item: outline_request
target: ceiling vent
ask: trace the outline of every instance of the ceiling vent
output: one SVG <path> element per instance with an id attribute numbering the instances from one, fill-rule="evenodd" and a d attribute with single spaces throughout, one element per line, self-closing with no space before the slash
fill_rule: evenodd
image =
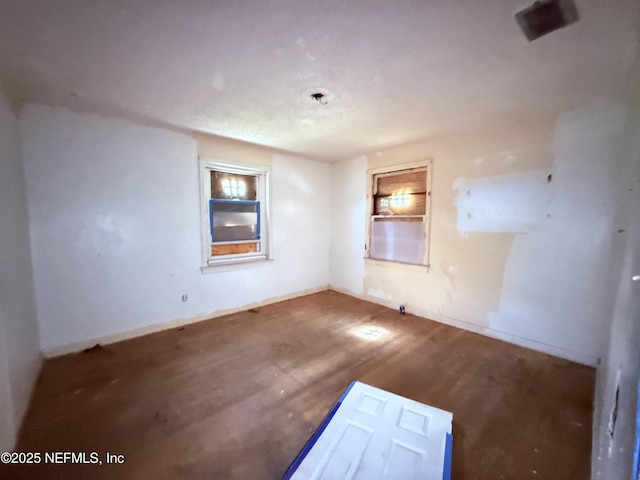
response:
<path id="1" fill-rule="evenodd" d="M 578 20 L 578 14 L 573 0 L 539 0 L 529 7 L 517 13 L 515 17 L 528 40 L 532 41 L 542 36 L 566 26 Z"/>

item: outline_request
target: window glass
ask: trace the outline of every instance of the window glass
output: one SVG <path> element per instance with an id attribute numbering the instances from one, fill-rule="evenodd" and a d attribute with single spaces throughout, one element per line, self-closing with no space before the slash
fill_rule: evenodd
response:
<path id="1" fill-rule="evenodd" d="M 428 203 L 429 198 L 427 184 L 428 180 L 427 167 L 420 167 L 395 171 L 386 171 L 372 175 L 372 199 L 370 224 L 369 257 L 375 259 L 401 263 L 423 265 L 427 265 Z"/>
<path id="2" fill-rule="evenodd" d="M 211 171 L 211 198 L 226 199 L 257 200 L 257 179 L 255 175 L 249 175 L 235 174 L 218 171 Z"/>
<path id="3" fill-rule="evenodd" d="M 205 268 L 217 265 L 268 259 L 268 205 L 267 198 L 269 169 L 262 167 L 237 166 L 201 157 L 201 179 L 203 196 L 202 215 Z"/>

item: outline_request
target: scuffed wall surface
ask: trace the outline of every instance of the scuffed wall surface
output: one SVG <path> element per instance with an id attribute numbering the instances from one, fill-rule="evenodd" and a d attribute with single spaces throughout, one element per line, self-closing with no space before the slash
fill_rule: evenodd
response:
<path id="1" fill-rule="evenodd" d="M 552 166 L 551 141 L 553 130 L 548 118 L 528 123 L 513 125 L 507 124 L 479 125 L 472 129 L 368 155 L 368 165 L 370 169 L 422 160 L 428 158 L 433 158 L 432 203 L 429 270 L 367 261 L 364 281 L 366 294 L 389 305 L 405 304 L 410 312 L 447 322 L 458 321 L 483 329 L 487 327 L 487 312 L 496 310 L 499 303 L 504 269 L 514 236 L 514 233 L 459 232 L 457 228 L 458 216 L 455 204 L 458 192 L 453 186 L 462 179 L 470 180 L 518 174 Z"/>
<path id="2" fill-rule="evenodd" d="M 250 164 L 271 164 L 272 260 L 217 268 L 211 274 L 202 274 L 199 180 L 198 173 L 198 143 L 192 137 L 163 129 L 140 126 L 122 119 L 79 114 L 63 109 L 29 105 L 21 111 L 21 127 L 28 192 L 36 286 L 43 350 L 56 352 L 56 348 L 183 319 L 204 318 L 212 314 L 303 291 L 326 287 L 329 282 L 329 240 L 330 168 L 328 164 L 275 154 L 272 150 L 246 146 L 214 138 L 205 142 L 201 152 L 211 157 Z"/>
<path id="3" fill-rule="evenodd" d="M 552 174 L 545 171 L 535 171 L 530 172 L 475 179 L 457 179 L 453 186 L 458 192 L 456 199 L 457 217 L 457 228 L 459 232 L 527 233 L 533 231 L 541 226 L 547 217 L 549 210 Z"/>
<path id="4" fill-rule="evenodd" d="M 369 169 L 433 158 L 432 206 L 429 269 L 366 260 L 362 292 L 371 299 L 393 307 L 405 303 L 408 311 L 585 363 L 595 365 L 603 353 L 608 329 L 607 309 L 612 305 L 610 295 L 601 288 L 616 228 L 611 217 L 617 185 L 611 181 L 625 116 L 625 108 L 615 101 L 601 101 L 552 117 L 542 117 L 520 124 L 488 123 L 466 131 L 370 154 L 367 158 Z M 366 230 L 366 219 L 351 228 Z M 341 275 L 338 263 L 333 278 Z M 331 213 L 336 216 L 338 208 L 335 204 Z M 335 238 L 331 251 L 339 247 Z"/>
<path id="5" fill-rule="evenodd" d="M 0 452 L 13 449 L 16 434 L 28 405 L 31 390 L 37 376 L 40 364 L 40 347 L 36 311 L 31 256 L 29 246 L 29 231 L 26 186 L 20 152 L 20 138 L 17 119 L 4 95 L 0 91 Z"/>

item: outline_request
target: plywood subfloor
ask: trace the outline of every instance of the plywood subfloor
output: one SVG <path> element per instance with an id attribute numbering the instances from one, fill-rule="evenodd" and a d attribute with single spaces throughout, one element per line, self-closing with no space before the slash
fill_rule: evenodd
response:
<path id="1" fill-rule="evenodd" d="M 503 479 L 588 480 L 590 471 L 591 428 L 595 374 L 594 369 L 416 317 L 328 291 L 46 361 L 43 366 L 19 440 L 19 452 L 87 452 L 96 452 L 104 463 L 106 452 L 124 455 L 124 464 L 94 465 L 44 464 L 15 467 L 0 466 L 0 478 L 49 479 L 278 479 L 345 388 L 355 379 L 454 413 L 453 479 Z"/>

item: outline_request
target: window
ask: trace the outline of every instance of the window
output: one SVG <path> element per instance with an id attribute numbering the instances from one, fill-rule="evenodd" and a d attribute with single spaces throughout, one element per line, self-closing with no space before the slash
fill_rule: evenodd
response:
<path id="1" fill-rule="evenodd" d="M 254 167 L 231 165 L 216 160 L 200 157 L 200 167 L 202 198 L 202 221 L 203 255 L 205 267 L 268 259 L 268 182 L 269 170 L 265 167 Z"/>
<path id="2" fill-rule="evenodd" d="M 408 264 L 427 266 L 429 246 L 428 241 L 430 205 L 430 162 L 423 162 L 416 165 L 375 170 L 369 172 L 370 188 L 368 239 L 368 257 L 373 259 Z"/>

